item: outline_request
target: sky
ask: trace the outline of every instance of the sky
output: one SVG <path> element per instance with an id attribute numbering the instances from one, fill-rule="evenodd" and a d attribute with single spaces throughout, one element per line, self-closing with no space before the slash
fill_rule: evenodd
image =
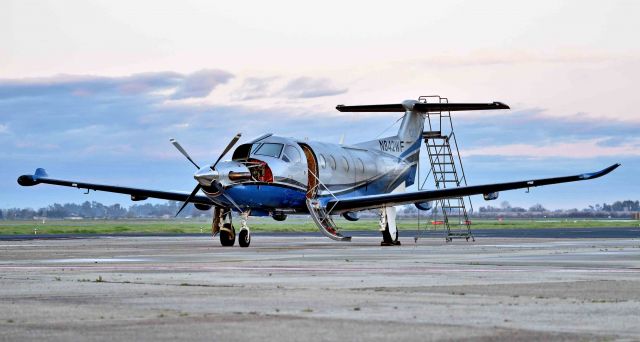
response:
<path id="1" fill-rule="evenodd" d="M 395 103 L 423 95 L 441 95 L 453 102 L 507 102 L 511 111 L 454 113 L 454 123 L 470 185 L 593 172 L 619 161 L 623 166 L 603 179 L 500 194 L 500 199 L 525 208 L 539 202 L 549 208 L 583 208 L 592 204 L 639 197 L 640 189 L 636 176 L 640 171 L 640 120 L 637 84 L 640 79 L 639 1 L 538 1 L 534 2 L 484 1 L 303 2 L 299 1 L 243 2 L 187 1 L 0 1 L 0 208 L 45 206 L 51 203 L 93 201 L 132 204 L 127 196 L 94 192 L 86 196 L 79 190 L 44 185 L 28 188 L 18 186 L 16 177 L 42 167 L 54 178 L 188 192 L 194 187 L 193 166 L 170 145 L 169 138 L 175 138 L 201 163 L 214 161 L 236 132 L 242 132 L 245 141 L 267 132 L 322 141 L 353 143 L 392 133 L 399 113 L 341 113 L 334 110 L 337 104 Z M 476 206 L 497 205 L 474 197 Z"/>

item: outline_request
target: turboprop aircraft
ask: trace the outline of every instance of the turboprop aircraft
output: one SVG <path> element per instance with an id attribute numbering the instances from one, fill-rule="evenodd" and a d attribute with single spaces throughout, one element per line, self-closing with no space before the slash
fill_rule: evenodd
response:
<path id="1" fill-rule="evenodd" d="M 342 112 L 405 112 L 397 134 L 348 146 L 340 144 L 312 141 L 266 134 L 238 146 L 233 152 L 231 160 L 221 161 L 236 144 L 241 136 L 240 132 L 235 136 L 214 163 L 201 168 L 175 139 L 169 140 L 197 169 L 194 175 L 197 184 L 190 194 L 55 179 L 48 176 L 44 169 L 38 168 L 33 175 L 21 175 L 17 181 L 21 186 L 32 186 L 41 183 L 131 195 L 133 202 L 154 198 L 184 202 L 178 213 L 190 202 L 201 210 L 213 209 L 212 235 L 218 234 L 222 246 L 234 246 L 236 233 L 231 214 L 239 215 L 241 224 L 238 239 L 240 247 L 249 247 L 251 238 L 247 221 L 250 216 L 269 216 L 278 221 L 286 220 L 288 214 L 309 214 L 323 235 L 338 241 L 350 241 L 350 237 L 342 235 L 332 219 L 332 215 L 341 215 L 348 220 L 357 220 L 359 211 L 378 208 L 380 215 L 380 230 L 382 234 L 382 245 L 399 245 L 395 218 L 397 205 L 414 204 L 421 210 L 429 210 L 431 201 L 481 194 L 488 200 L 498 198 L 498 192 L 502 191 L 592 179 L 606 175 L 621 164 L 614 164 L 600 171 L 569 176 L 420 191 L 406 192 L 404 188 L 414 184 L 426 114 L 432 112 L 510 109 L 502 102 L 482 103 L 428 103 L 412 99 L 396 104 L 351 106 L 339 105 L 335 108 Z"/>

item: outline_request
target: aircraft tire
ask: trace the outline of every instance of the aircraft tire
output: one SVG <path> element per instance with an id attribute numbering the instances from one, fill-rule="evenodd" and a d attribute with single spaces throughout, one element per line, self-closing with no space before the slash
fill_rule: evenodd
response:
<path id="1" fill-rule="evenodd" d="M 233 226 L 229 223 L 224 223 L 223 228 L 227 228 L 226 229 L 221 229 L 219 235 L 222 246 L 229 247 L 233 246 L 235 242 L 235 230 Z M 231 234 L 228 230 L 225 230 L 227 229 L 231 230 Z"/>
<path id="2" fill-rule="evenodd" d="M 383 232 L 382 230 L 383 241 L 381 242 L 381 246 L 389 246 L 400 245 L 400 243 L 398 240 L 398 233 L 397 229 L 395 235 L 393 238 L 390 234 L 388 224 L 387 224 L 386 228 Z"/>
<path id="3" fill-rule="evenodd" d="M 240 247 L 249 247 L 251 240 L 251 236 L 248 230 L 246 229 L 241 229 L 238 236 L 238 242 Z"/>

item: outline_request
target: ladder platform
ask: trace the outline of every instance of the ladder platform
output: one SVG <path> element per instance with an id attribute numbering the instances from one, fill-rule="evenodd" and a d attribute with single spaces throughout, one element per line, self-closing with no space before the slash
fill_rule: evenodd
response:
<path id="1" fill-rule="evenodd" d="M 441 131 L 423 131 L 422 133 L 422 137 L 425 138 L 443 138 L 442 134 L 441 136 Z"/>

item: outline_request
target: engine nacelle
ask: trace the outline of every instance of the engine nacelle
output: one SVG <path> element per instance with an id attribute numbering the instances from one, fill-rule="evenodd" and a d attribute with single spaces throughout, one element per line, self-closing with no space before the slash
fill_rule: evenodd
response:
<path id="1" fill-rule="evenodd" d="M 287 216 L 285 213 L 281 212 L 273 212 L 272 215 L 271 215 L 274 220 L 278 221 L 282 221 L 286 220 Z"/>
<path id="2" fill-rule="evenodd" d="M 134 201 L 140 201 L 147 200 L 148 198 L 147 196 L 135 195 L 131 195 L 131 200 Z"/>
<path id="3" fill-rule="evenodd" d="M 426 202 L 418 202 L 414 203 L 415 207 L 420 210 L 425 211 L 431 210 L 433 206 L 432 207 L 432 202 L 428 201 Z"/>
<path id="4" fill-rule="evenodd" d="M 499 192 L 493 192 L 491 193 L 483 194 L 483 198 L 488 201 L 490 200 L 494 200 L 498 198 L 499 196 Z"/>
<path id="5" fill-rule="evenodd" d="M 212 206 L 210 205 L 202 204 L 198 203 L 194 203 L 193 206 L 199 210 L 206 211 L 210 210 Z"/>
<path id="6" fill-rule="evenodd" d="M 358 212 L 354 212 L 349 211 L 342 213 L 342 215 L 346 220 L 351 221 L 357 221 L 359 220 L 359 216 Z"/>

